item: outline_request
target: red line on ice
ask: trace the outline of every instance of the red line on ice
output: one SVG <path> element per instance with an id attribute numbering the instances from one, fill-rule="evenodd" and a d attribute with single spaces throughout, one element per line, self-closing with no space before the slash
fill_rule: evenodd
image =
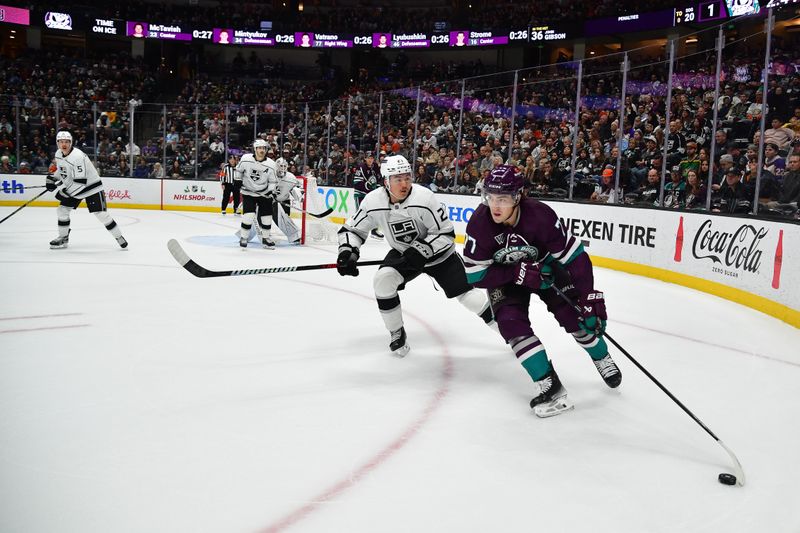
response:
<path id="1" fill-rule="evenodd" d="M 320 505 L 337 497 L 360 481 L 367 475 L 385 462 L 406 445 L 418 432 L 440 406 L 443 400 L 449 392 L 453 374 L 453 360 L 446 343 L 439 333 L 424 320 L 405 310 L 404 314 L 411 317 L 420 323 L 437 342 L 441 347 L 443 362 L 443 366 L 441 370 L 439 386 L 426 406 L 417 418 L 397 437 L 388 445 L 369 458 L 359 467 L 345 478 L 333 484 L 315 496 L 306 504 L 296 509 L 260 531 L 264 533 L 274 533 L 284 530 L 298 522 L 316 510 Z M 370 299 L 363 295 L 356 292 L 311 282 L 300 281 L 300 283 L 314 285 L 347 293 Z"/>

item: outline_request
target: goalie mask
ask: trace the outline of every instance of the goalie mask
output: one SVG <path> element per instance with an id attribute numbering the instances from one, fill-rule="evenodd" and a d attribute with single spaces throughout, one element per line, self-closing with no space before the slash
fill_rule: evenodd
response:
<path id="1" fill-rule="evenodd" d="M 283 178 L 286 174 L 288 170 L 288 163 L 283 157 L 276 159 L 276 173 L 278 177 Z"/>

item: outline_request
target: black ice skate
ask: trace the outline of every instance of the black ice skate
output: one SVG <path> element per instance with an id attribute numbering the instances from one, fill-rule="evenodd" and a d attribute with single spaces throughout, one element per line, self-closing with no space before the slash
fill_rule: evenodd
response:
<path id="1" fill-rule="evenodd" d="M 63 236 L 60 236 L 50 241 L 50 249 L 59 249 L 68 247 L 69 235 L 69 231 L 68 234 Z"/>
<path id="2" fill-rule="evenodd" d="M 246 249 L 248 245 L 248 239 L 245 237 L 240 237 L 239 244 L 243 249 Z"/>
<path id="3" fill-rule="evenodd" d="M 275 242 L 269 237 L 262 237 L 262 244 L 264 248 L 269 249 L 274 249 L 275 247 Z"/>
<path id="4" fill-rule="evenodd" d="M 393 354 L 399 357 L 404 357 L 410 351 L 410 347 L 407 343 L 406 333 L 403 327 L 399 329 L 391 332 L 391 336 L 390 349 Z"/>
<path id="5" fill-rule="evenodd" d="M 124 237 L 120 235 L 120 236 L 116 238 L 116 240 L 122 249 L 126 249 L 128 245 L 128 243 Z"/>
<path id="6" fill-rule="evenodd" d="M 558 415 L 565 411 L 573 409 L 574 405 L 567 397 L 567 393 L 553 367 L 541 380 L 534 381 L 540 393 L 531 400 L 530 405 L 537 417 L 545 418 Z"/>
<path id="7" fill-rule="evenodd" d="M 615 388 L 620 385 L 622 378 L 621 372 L 609 354 L 599 360 L 592 360 L 595 366 L 608 387 Z"/>

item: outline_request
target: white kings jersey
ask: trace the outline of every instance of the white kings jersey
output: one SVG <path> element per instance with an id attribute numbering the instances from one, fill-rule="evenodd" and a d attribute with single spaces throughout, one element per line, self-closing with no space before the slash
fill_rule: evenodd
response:
<path id="1" fill-rule="evenodd" d="M 278 181 L 276 189 L 276 200 L 280 202 L 284 202 L 290 199 L 290 195 L 293 189 L 300 186 L 300 180 L 292 173 L 287 171 L 282 178 L 278 178 Z"/>
<path id="2" fill-rule="evenodd" d="M 419 240 L 428 243 L 433 250 L 433 259 L 426 264 L 431 267 L 447 259 L 455 250 L 454 242 L 455 234 L 454 228 L 447 215 L 447 207 L 438 201 L 432 191 L 420 185 L 413 185 L 409 195 L 403 202 L 391 204 L 389 200 L 389 194 L 385 187 L 381 187 L 368 193 L 362 201 L 357 212 L 347 221 L 339 233 L 339 244 L 359 248 L 367 239 L 372 229 L 379 228 L 392 248 L 402 253 L 407 249 L 412 241 Z"/>
<path id="3" fill-rule="evenodd" d="M 57 148 L 54 159 L 57 169 L 53 177 L 62 182 L 60 192 L 72 198 L 83 199 L 102 190 L 103 186 L 96 168 L 86 154 L 77 148 L 73 147 L 67 156 L 63 155 L 61 150 Z"/>
<path id="4" fill-rule="evenodd" d="M 262 161 L 257 161 L 253 154 L 244 154 L 236 168 L 237 174 L 242 178 L 242 183 L 241 194 L 249 196 L 267 196 L 273 194 L 276 190 L 278 179 L 277 179 L 275 162 L 271 158 L 267 157 Z"/>

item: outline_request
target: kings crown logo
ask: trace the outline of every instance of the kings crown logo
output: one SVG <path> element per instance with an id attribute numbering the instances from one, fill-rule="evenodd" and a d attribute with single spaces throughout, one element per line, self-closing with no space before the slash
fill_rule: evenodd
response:
<path id="1" fill-rule="evenodd" d="M 414 221 L 409 219 L 391 223 L 390 227 L 392 234 L 397 241 L 408 244 L 414 241 L 419 234 Z"/>

